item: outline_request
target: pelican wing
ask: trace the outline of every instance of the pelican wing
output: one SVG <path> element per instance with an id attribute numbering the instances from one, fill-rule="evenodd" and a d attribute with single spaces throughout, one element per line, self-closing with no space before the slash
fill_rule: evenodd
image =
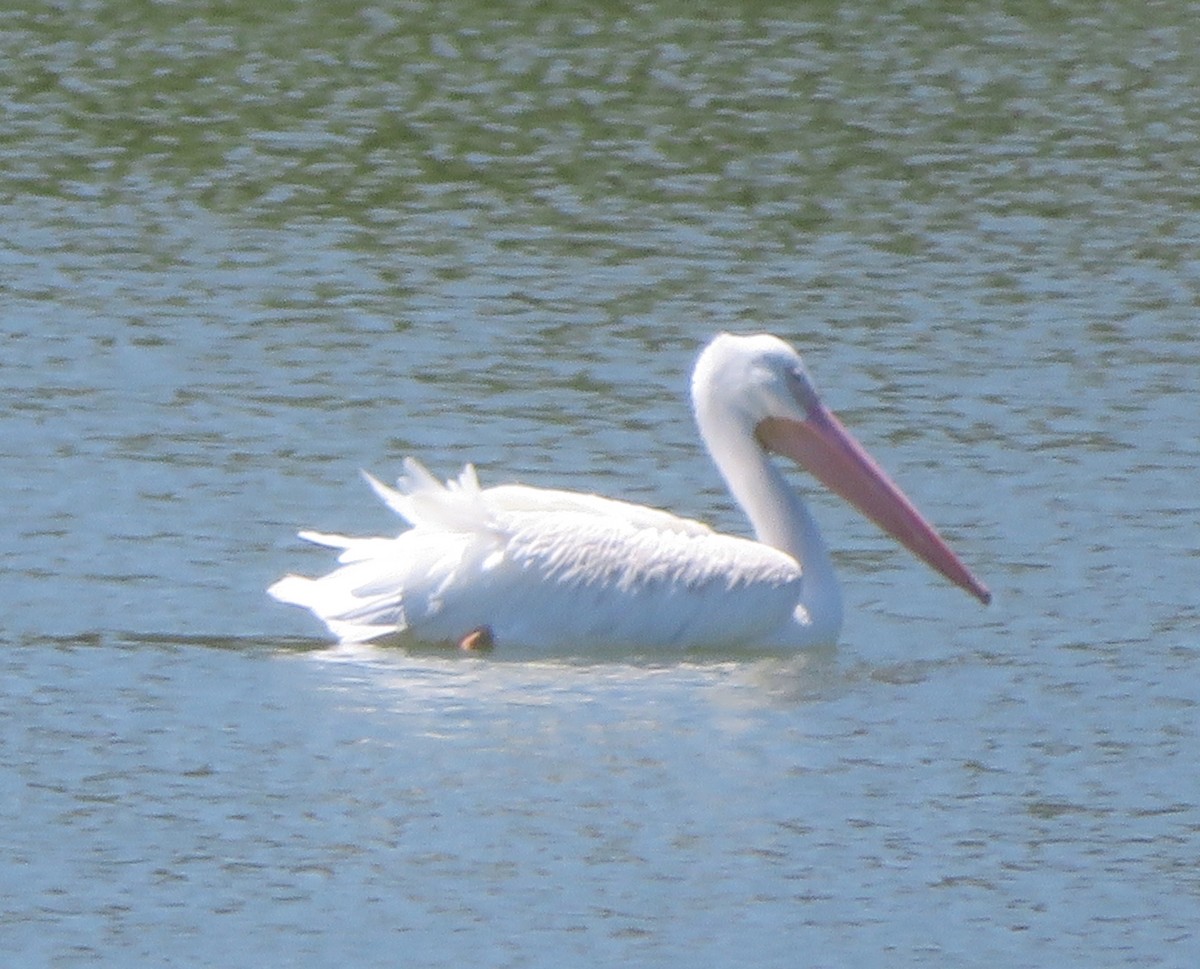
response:
<path id="1" fill-rule="evenodd" d="M 519 485 L 502 485 L 486 489 L 482 494 L 489 507 L 500 513 L 517 513 L 544 514 L 554 512 L 576 513 L 610 521 L 623 521 L 635 527 L 693 535 L 712 535 L 714 531 L 703 522 L 679 516 L 667 511 L 587 493 L 537 488 Z"/>
<path id="2" fill-rule="evenodd" d="M 696 535 L 714 534 L 707 524 L 662 510 L 587 493 L 506 484 L 482 490 L 473 464 L 467 464 L 457 479 L 450 479 L 443 485 L 418 461 L 408 457 L 404 462 L 406 473 L 398 481 L 399 490 L 388 487 L 365 471 L 363 477 L 386 505 L 412 525 L 435 524 L 444 527 L 482 528 L 495 516 L 510 514 L 546 514 L 564 512 L 592 515 L 604 520 L 625 521 L 635 526 Z"/>
<path id="3" fill-rule="evenodd" d="M 342 567 L 315 581 L 288 575 L 269 590 L 274 597 L 310 608 L 344 641 L 361 641 L 401 632 L 423 641 L 457 641 L 474 628 L 488 625 L 497 641 L 535 647 L 570 645 L 689 646 L 760 642 L 793 620 L 801 579 L 799 563 L 782 552 L 744 539 L 719 535 L 701 523 L 637 505 L 584 494 L 514 486 L 480 489 L 472 467 L 443 485 L 410 460 L 399 492 L 368 478 L 382 499 L 414 526 L 394 539 L 357 539 L 303 532 L 307 539 L 341 550 Z"/>

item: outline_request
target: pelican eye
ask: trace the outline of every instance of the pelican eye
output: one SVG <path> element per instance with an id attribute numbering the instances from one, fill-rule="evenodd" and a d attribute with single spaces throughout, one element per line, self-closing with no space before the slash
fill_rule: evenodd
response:
<path id="1" fill-rule="evenodd" d="M 820 408 L 820 401 L 816 391 L 806 373 L 798 367 L 786 371 L 785 378 L 789 389 L 795 398 L 808 413 Z"/>

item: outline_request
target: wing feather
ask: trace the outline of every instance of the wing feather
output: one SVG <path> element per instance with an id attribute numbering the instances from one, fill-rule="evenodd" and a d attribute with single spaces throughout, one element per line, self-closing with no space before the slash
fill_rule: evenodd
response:
<path id="1" fill-rule="evenodd" d="M 411 458 L 396 491 L 365 475 L 375 494 L 413 526 L 395 538 L 355 538 L 312 532 L 301 533 L 308 540 L 340 550 L 341 567 L 316 580 L 287 576 L 268 591 L 276 598 L 310 608 L 342 641 L 362 641 L 400 632 L 427 641 L 456 641 L 473 629 L 487 624 L 498 641 L 533 647 L 572 645 L 690 646 L 756 642 L 790 623 L 800 600 L 801 569 L 793 558 L 759 543 L 715 533 L 705 524 L 661 511 L 593 495 L 509 485 L 481 490 L 472 466 L 444 485 Z"/>

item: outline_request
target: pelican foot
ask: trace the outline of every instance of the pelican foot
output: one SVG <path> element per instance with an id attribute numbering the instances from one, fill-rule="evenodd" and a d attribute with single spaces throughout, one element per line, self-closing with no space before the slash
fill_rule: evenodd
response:
<path id="1" fill-rule="evenodd" d="M 492 651 L 495 645 L 495 640 L 490 626 L 484 625 L 470 631 L 458 643 L 459 649 L 465 652 L 487 653 Z"/>

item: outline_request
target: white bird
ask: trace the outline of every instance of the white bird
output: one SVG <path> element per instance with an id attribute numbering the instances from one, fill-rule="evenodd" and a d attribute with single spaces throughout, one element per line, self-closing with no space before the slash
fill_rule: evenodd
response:
<path id="1" fill-rule="evenodd" d="M 542 651 L 739 647 L 787 650 L 834 644 L 842 622 L 841 598 L 828 549 L 804 502 L 790 489 L 770 454 L 789 456 L 945 576 L 987 604 L 991 595 L 821 401 L 798 353 L 775 336 L 719 334 L 697 359 L 691 386 L 694 415 L 709 453 L 754 530 L 755 540 L 716 533 L 705 524 L 664 511 L 583 493 L 510 485 L 481 489 L 472 465 L 444 485 L 411 458 L 396 491 L 365 475 L 379 497 L 412 526 L 394 538 L 355 538 L 301 531 L 307 541 L 340 550 L 340 567 L 317 580 L 288 575 L 267 590 L 276 600 L 309 608 L 342 643 L 387 639 L 483 648 L 506 643 Z"/>

